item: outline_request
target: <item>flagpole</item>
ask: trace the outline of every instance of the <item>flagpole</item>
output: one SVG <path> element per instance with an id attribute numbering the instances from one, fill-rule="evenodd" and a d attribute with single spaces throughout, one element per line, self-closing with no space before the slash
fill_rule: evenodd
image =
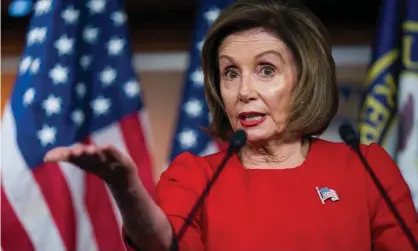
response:
<path id="1" fill-rule="evenodd" d="M 324 201 L 322 197 L 318 187 L 316 187 L 317 192 L 322 204 L 324 204 Z"/>

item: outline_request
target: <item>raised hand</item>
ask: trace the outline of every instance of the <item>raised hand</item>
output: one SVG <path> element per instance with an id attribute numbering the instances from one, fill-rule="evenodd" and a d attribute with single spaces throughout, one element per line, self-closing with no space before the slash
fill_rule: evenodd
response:
<path id="1" fill-rule="evenodd" d="M 136 166 L 129 156 L 122 153 L 112 146 L 110 145 L 102 146 L 77 144 L 79 145 L 69 147 L 58 147 L 51 150 L 45 155 L 44 160 L 46 162 L 69 162 L 90 173 L 94 174 L 109 184 L 114 184 L 124 182 L 132 175 L 136 175 Z"/>

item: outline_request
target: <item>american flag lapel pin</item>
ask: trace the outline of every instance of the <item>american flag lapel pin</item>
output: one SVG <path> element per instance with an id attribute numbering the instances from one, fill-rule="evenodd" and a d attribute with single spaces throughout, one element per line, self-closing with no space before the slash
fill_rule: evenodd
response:
<path id="1" fill-rule="evenodd" d="M 339 201 L 339 197 L 337 193 L 334 189 L 330 189 L 327 187 L 320 188 L 316 187 L 317 192 L 320 199 L 323 205 L 324 204 L 326 200 L 330 200 L 334 202 L 337 201 Z"/>

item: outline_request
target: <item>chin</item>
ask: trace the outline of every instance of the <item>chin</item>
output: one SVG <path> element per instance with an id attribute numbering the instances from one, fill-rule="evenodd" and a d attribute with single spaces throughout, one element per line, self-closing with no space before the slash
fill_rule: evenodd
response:
<path id="1" fill-rule="evenodd" d="M 247 134 L 247 140 L 248 144 L 257 145 L 263 144 L 273 137 L 274 137 L 274 133 L 264 132 L 259 130 L 255 130 L 243 128 Z"/>

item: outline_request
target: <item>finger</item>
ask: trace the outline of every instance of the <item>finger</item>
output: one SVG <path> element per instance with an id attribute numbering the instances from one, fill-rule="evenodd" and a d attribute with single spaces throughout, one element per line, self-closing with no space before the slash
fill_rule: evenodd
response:
<path id="1" fill-rule="evenodd" d="M 119 168 L 122 165 L 127 163 L 122 163 L 123 161 L 123 156 L 121 156 L 121 154 L 114 146 L 110 145 L 104 147 L 103 152 L 104 153 L 109 164 L 109 166 L 111 170 L 115 170 Z"/>
<path id="2" fill-rule="evenodd" d="M 69 158 L 69 162 L 80 167 L 80 168 L 84 169 L 89 166 L 88 155 L 86 151 L 87 145 L 81 144 L 75 144 L 71 149 Z"/>
<path id="3" fill-rule="evenodd" d="M 80 144 L 75 144 L 77 145 L 72 146 L 69 153 L 68 161 L 71 163 L 80 167 L 83 167 L 83 162 L 82 157 L 84 150 L 84 145 Z"/>
<path id="4" fill-rule="evenodd" d="M 71 152 L 70 150 L 71 158 L 72 156 L 74 158 L 79 157 L 84 154 L 86 146 L 82 144 L 77 144 L 72 147 L 71 148 Z"/>
<path id="5" fill-rule="evenodd" d="M 120 162 L 121 157 L 120 154 L 120 153 L 114 146 L 110 145 L 104 145 L 106 146 L 102 147 L 103 153 L 105 156 L 107 160 L 107 161 L 112 162 Z"/>
<path id="6" fill-rule="evenodd" d="M 76 146 L 72 149 L 72 153 L 70 156 L 70 162 L 84 170 L 94 173 L 100 172 L 106 160 L 105 156 L 101 149 L 95 145 L 92 144 L 88 145 L 80 145 Z"/>
<path id="7" fill-rule="evenodd" d="M 86 155 L 90 157 L 90 160 L 94 160 L 98 163 L 102 163 L 106 162 L 106 157 L 102 149 L 95 145 L 87 145 L 85 149 Z"/>
<path id="8" fill-rule="evenodd" d="M 47 152 L 45 156 L 44 157 L 44 162 L 51 162 L 68 161 L 70 153 L 70 149 L 67 147 L 56 147 Z"/>

